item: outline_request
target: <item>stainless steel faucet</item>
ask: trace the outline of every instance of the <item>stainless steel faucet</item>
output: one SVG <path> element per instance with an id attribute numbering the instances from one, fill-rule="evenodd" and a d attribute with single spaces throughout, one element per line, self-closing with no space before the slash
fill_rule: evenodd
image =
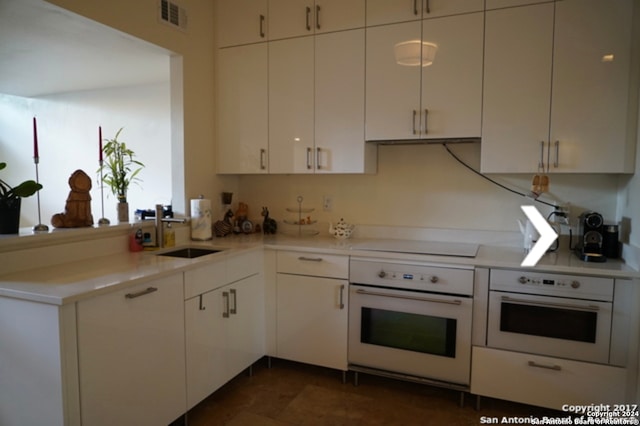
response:
<path id="1" fill-rule="evenodd" d="M 164 248 L 165 243 L 164 240 L 163 223 L 167 222 L 178 223 L 186 223 L 188 219 L 184 218 L 181 219 L 177 218 L 163 218 L 164 210 L 162 204 L 156 204 L 155 209 L 155 217 L 156 239 L 156 246 L 159 248 Z"/>

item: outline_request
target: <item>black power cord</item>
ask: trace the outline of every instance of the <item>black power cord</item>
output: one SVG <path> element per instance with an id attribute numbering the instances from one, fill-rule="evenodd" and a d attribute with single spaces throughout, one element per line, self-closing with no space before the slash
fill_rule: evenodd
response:
<path id="1" fill-rule="evenodd" d="M 462 165 L 477 175 L 498 186 L 503 189 L 523 197 L 528 197 L 528 194 L 523 193 L 510 188 L 488 177 L 476 170 L 472 167 L 459 158 L 456 154 L 451 151 L 446 142 L 443 142 L 442 145 L 451 156 Z M 540 200 L 537 198 L 533 198 L 533 200 L 539 203 L 552 207 L 556 208 L 557 206 L 553 204 Z"/>

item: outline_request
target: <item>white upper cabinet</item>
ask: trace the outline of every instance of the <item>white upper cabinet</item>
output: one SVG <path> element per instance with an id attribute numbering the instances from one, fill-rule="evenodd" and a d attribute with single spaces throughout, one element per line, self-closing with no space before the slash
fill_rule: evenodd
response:
<path id="1" fill-rule="evenodd" d="M 361 29 L 315 36 L 315 173 L 370 173 L 375 172 L 377 147 L 365 143 L 364 130 L 365 98 L 365 29 Z"/>
<path id="2" fill-rule="evenodd" d="M 483 118 L 481 154 L 482 171 L 524 172 L 536 171 L 542 155 L 542 144 L 549 140 L 549 109 L 551 93 L 554 3 L 533 6 L 504 9 L 486 12 Z"/>
<path id="3" fill-rule="evenodd" d="M 284 40 L 269 42 L 269 169 L 270 173 L 313 173 L 314 164 L 314 37 L 300 37 Z"/>
<path id="4" fill-rule="evenodd" d="M 365 0 L 307 0 L 269 0 L 269 40 L 275 40 L 293 37 L 364 27 L 365 21 Z"/>
<path id="5" fill-rule="evenodd" d="M 250 45 L 218 49 L 217 101 L 217 173 L 268 173 L 268 113 L 267 42 Z"/>
<path id="6" fill-rule="evenodd" d="M 217 0 L 216 15 L 217 34 L 219 47 L 223 47 L 244 44 L 254 43 L 267 40 L 267 0 Z"/>
<path id="7" fill-rule="evenodd" d="M 367 28 L 366 85 L 366 140 L 378 140 L 480 137 L 482 92 L 482 61 L 483 13 L 473 13 L 447 17 Z M 411 55 L 403 57 L 400 49 L 418 46 L 414 62 Z M 426 53 L 431 50 L 435 53 L 431 60 L 426 60 Z"/>
<path id="8" fill-rule="evenodd" d="M 403 22 L 425 18 L 437 17 L 472 12 L 481 12 L 484 8 L 484 0 L 367 0 L 366 25 L 371 26 Z"/>
<path id="9" fill-rule="evenodd" d="M 420 92 L 421 66 L 405 66 L 397 64 L 394 55 L 394 46 L 400 43 L 412 40 L 421 41 L 421 21 L 367 28 L 366 33 L 366 140 L 413 139 L 417 138 L 416 130 L 419 125 L 420 99 Z"/>
<path id="10" fill-rule="evenodd" d="M 560 172 L 634 172 L 634 133 L 629 131 L 630 122 L 635 126 L 637 115 L 630 116 L 630 100 L 637 106 L 637 98 L 631 94 L 637 92 L 637 74 L 630 74 L 633 0 L 565 0 L 556 3 L 556 22 L 553 64 L 553 85 L 551 111 L 551 169 Z"/>
<path id="11" fill-rule="evenodd" d="M 423 20 L 422 41 L 437 46 L 432 65 L 422 67 L 421 137 L 428 139 L 481 137 L 482 85 L 483 41 L 483 13 L 474 13 L 443 18 Z"/>
<path id="12" fill-rule="evenodd" d="M 364 133 L 364 30 L 361 29 L 269 42 L 269 173 L 356 173 L 371 172 L 375 162 L 375 147 L 365 145 Z"/>
<path id="13" fill-rule="evenodd" d="M 540 170 L 564 173 L 624 173 L 633 171 L 634 163 L 633 148 L 636 118 L 628 107 L 636 102 L 637 83 L 630 71 L 632 15 L 633 0 L 565 0 L 552 3 L 488 11 L 486 17 L 483 123 L 481 166 L 482 172 L 536 172 Z"/>

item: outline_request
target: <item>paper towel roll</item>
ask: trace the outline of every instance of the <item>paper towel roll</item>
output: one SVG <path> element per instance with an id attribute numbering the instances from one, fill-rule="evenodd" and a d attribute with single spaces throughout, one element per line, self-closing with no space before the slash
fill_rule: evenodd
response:
<path id="1" fill-rule="evenodd" d="M 191 199 L 191 240 L 208 240 L 212 239 L 212 229 L 211 206 L 210 200 L 201 198 L 199 199 Z"/>

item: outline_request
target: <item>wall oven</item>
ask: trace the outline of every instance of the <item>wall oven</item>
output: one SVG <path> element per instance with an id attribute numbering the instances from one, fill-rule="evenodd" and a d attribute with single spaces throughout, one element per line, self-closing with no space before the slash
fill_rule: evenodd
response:
<path id="1" fill-rule="evenodd" d="M 422 381 L 442 386 L 464 389 L 468 388 L 470 376 L 472 305 L 474 270 L 470 267 L 452 268 L 413 262 L 383 261 L 364 258 L 352 258 L 350 266 L 349 325 L 348 357 L 350 370 L 357 372 L 386 375 L 403 379 Z"/>
<path id="2" fill-rule="evenodd" d="M 609 363 L 613 305 L 614 283 L 613 279 L 507 270 L 491 270 L 487 342 L 489 347 L 604 364 Z"/>

